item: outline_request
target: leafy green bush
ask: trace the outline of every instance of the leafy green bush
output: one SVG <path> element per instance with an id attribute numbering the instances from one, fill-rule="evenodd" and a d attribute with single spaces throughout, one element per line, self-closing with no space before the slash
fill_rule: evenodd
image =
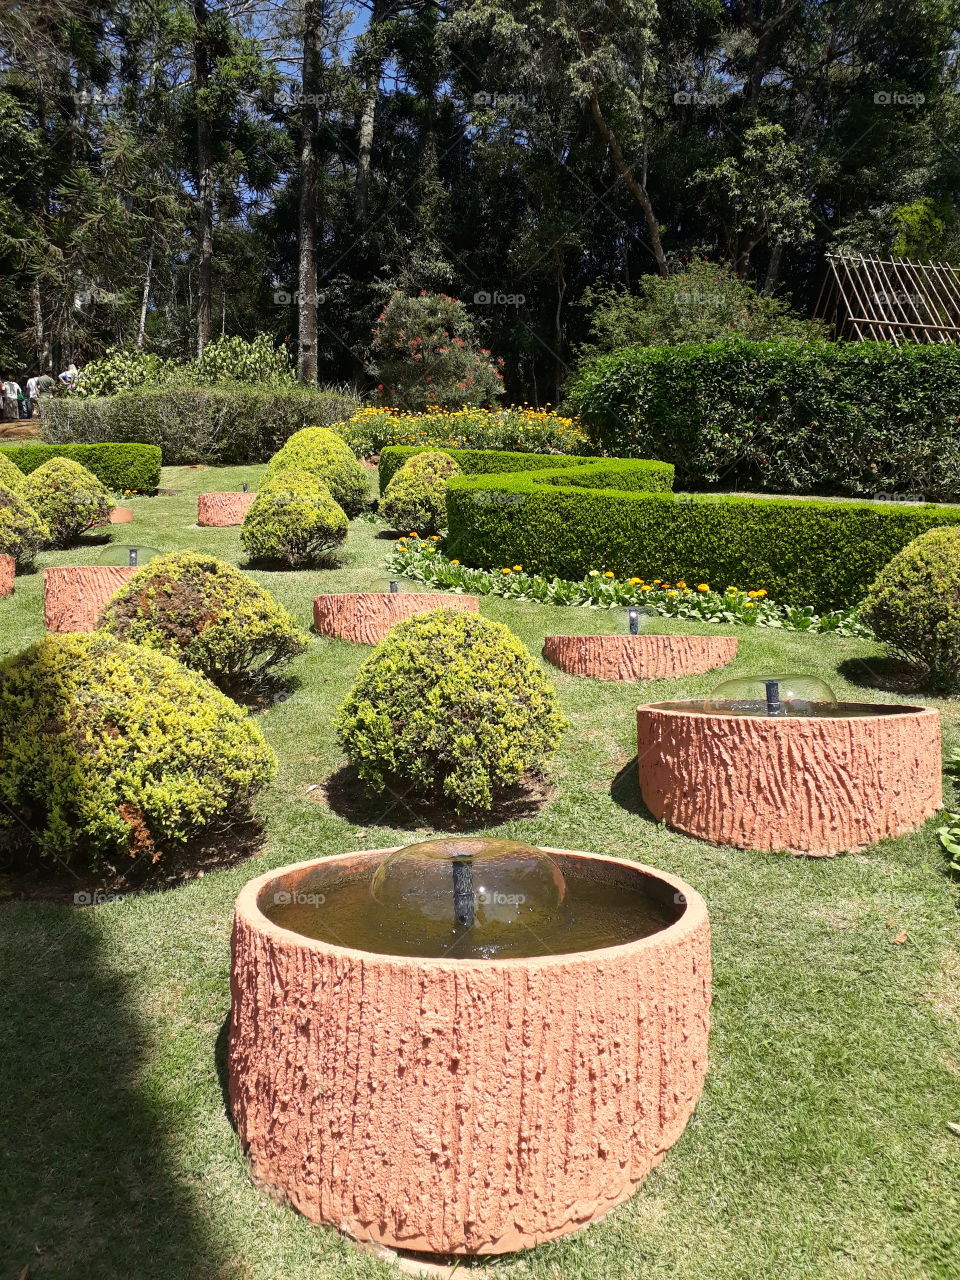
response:
<path id="1" fill-rule="evenodd" d="M 80 373 L 77 387 L 70 393 L 71 397 L 95 397 L 110 396 L 126 391 L 175 386 L 211 386 L 226 382 L 232 386 L 249 384 L 261 387 L 291 385 L 294 376 L 288 353 L 267 334 L 259 334 L 251 340 L 225 335 L 207 344 L 199 357 L 189 362 L 180 363 L 149 352 L 128 348 L 110 348 L 101 356 L 87 364 Z"/>
<path id="2" fill-rule="evenodd" d="M 783 338 L 808 339 L 823 336 L 822 325 L 791 314 L 786 301 L 759 294 L 728 265 L 695 258 L 669 276 L 648 275 L 641 278 L 636 295 L 614 288 L 587 290 L 582 304 L 590 310 L 591 340 L 583 350 L 588 354 L 597 355 L 630 346 L 655 346 L 714 341 L 735 336 L 761 341 Z"/>
<path id="3" fill-rule="evenodd" d="M 164 385 L 173 375 L 177 364 L 154 353 L 128 348 L 110 347 L 100 356 L 86 364 L 80 372 L 77 385 L 70 395 L 85 397 L 103 397 L 142 387 Z"/>
<path id="4" fill-rule="evenodd" d="M 882 567 L 915 536 L 939 525 L 960 524 L 960 510 L 943 507 L 659 493 L 643 491 L 639 484 L 630 486 L 630 467 L 654 467 L 660 464 L 607 460 L 571 468 L 490 476 L 466 476 L 450 480 L 447 492 L 449 529 L 445 551 L 468 565 L 499 568 L 519 563 L 531 572 L 577 580 L 593 569 L 613 571 L 618 577 L 717 582 L 743 588 L 763 589 L 781 603 L 827 611 L 857 603 Z M 603 481 L 605 488 L 589 488 L 590 481 Z"/>
<path id="5" fill-rule="evenodd" d="M 266 474 L 268 480 L 286 470 L 307 471 L 327 486 L 332 496 L 349 517 L 357 516 L 366 506 L 367 481 L 363 467 L 343 440 L 332 430 L 321 428 L 308 428 L 295 433 L 269 462 Z"/>
<path id="6" fill-rule="evenodd" d="M 512 452 L 489 449 L 461 449 L 449 448 L 442 451 L 455 460 L 463 474 L 498 474 L 507 472 L 537 470 L 554 470 L 558 468 L 597 462 L 596 458 L 572 455 L 560 458 L 553 454 L 526 452 Z M 380 453 L 378 474 L 380 493 L 384 494 L 395 473 L 412 458 L 429 450 L 418 446 L 389 446 Z"/>
<path id="7" fill-rule="evenodd" d="M 589 362 L 577 375 L 567 396 L 598 450 L 620 456 L 655 457 L 675 463 L 679 487 L 723 486 L 781 493 L 790 492 L 946 500 L 960 497 L 960 348 L 955 344 L 896 347 L 889 343 L 751 342 L 737 341 L 699 345 L 625 349 Z"/>
<path id="8" fill-rule="evenodd" d="M 30 568 L 38 550 L 50 541 L 50 531 L 35 510 L 26 502 L 21 493 L 10 488 L 0 481 L 0 554 L 13 556 L 19 569 Z"/>
<path id="9" fill-rule="evenodd" d="M 5 453 L 0 452 L 0 483 L 16 492 L 22 492 L 25 477 L 23 472 L 16 465 Z"/>
<path id="10" fill-rule="evenodd" d="M 432 406 L 490 405 L 502 394 L 502 376 L 487 350 L 481 349 L 475 338 L 473 323 L 463 303 L 447 295 L 422 293 L 414 298 L 395 291 L 379 317 L 372 344 L 373 360 L 367 371 L 379 381 L 374 396 L 378 403 L 408 410 L 423 410 Z"/>
<path id="11" fill-rule="evenodd" d="M 0 665 L 0 825 L 17 830 L 28 829 L 37 836 L 40 855 L 97 866 L 115 855 L 160 857 L 162 842 L 182 841 L 214 820 L 236 815 L 273 774 L 276 762 L 258 727 L 238 707 L 201 676 L 168 657 L 139 646 L 124 644 L 101 632 L 88 635 L 50 635 Z"/>
<path id="12" fill-rule="evenodd" d="M 394 409 L 366 406 L 356 411 L 344 422 L 332 425 L 358 456 L 368 457 L 378 454 L 388 446 L 416 446 L 448 449 L 456 447 L 471 449 L 517 450 L 570 455 L 581 453 L 590 446 L 586 434 L 575 420 L 550 412 L 521 407 L 486 409 L 475 406 L 451 410 L 429 410 L 423 413 L 402 413 Z"/>
<path id="13" fill-rule="evenodd" d="M 5 456 L 16 465 L 21 472 L 28 474 L 53 458 L 68 458 L 83 466 L 94 475 L 112 492 L 154 493 L 159 486 L 161 466 L 161 453 L 159 448 L 149 445 L 122 443 L 107 444 L 26 444 L 0 448 L 0 456 Z"/>
<path id="14" fill-rule="evenodd" d="M 318 564 L 347 538 L 348 517 L 331 495 L 325 484 L 313 473 L 292 469 L 279 472 L 260 486 L 257 496 L 247 513 L 240 531 L 241 546 L 252 560 L 280 563 L 292 569 Z"/>
<path id="15" fill-rule="evenodd" d="M 236 465 L 266 461 L 291 435 L 305 427 L 324 427 L 348 419 L 359 405 L 354 394 L 337 388 L 310 390 L 296 386 L 228 386 L 208 387 L 173 386 L 141 389 L 103 398 L 58 397 L 40 402 L 42 438 L 53 443 L 119 441 L 157 446 L 166 465 Z M 136 484 L 122 487 L 145 488 Z"/>
<path id="16" fill-rule="evenodd" d="M 416 531 L 421 534 L 433 534 L 447 528 L 445 496 L 447 482 L 451 477 L 462 474 L 460 468 L 449 454 L 435 451 L 427 451 L 413 455 L 395 474 L 388 485 L 379 509 L 384 520 L 395 530 Z"/>
<path id="17" fill-rule="evenodd" d="M 913 540 L 884 567 L 869 588 L 863 610 L 864 619 L 879 638 L 924 674 L 931 688 L 952 692 L 960 690 L 960 526 L 932 529 Z"/>
<path id="18" fill-rule="evenodd" d="M 307 649 L 307 637 L 297 629 L 287 610 L 256 582 L 234 566 L 210 556 L 190 551 L 156 557 L 139 570 L 103 610 L 99 627 L 121 640 L 161 651 L 198 671 L 229 696 L 248 696 L 260 690 L 276 676 L 277 668 Z"/>
<path id="19" fill-rule="evenodd" d="M 354 687 L 335 720 L 339 742 L 363 781 L 376 793 L 394 784 L 424 799 L 439 801 L 458 814 L 489 810 L 503 791 L 518 782 L 527 772 L 543 770 L 567 725 L 553 691 L 533 657 L 505 626 L 470 613 L 439 610 L 399 622 L 361 667 Z"/>
<path id="20" fill-rule="evenodd" d="M 48 527 L 51 546 L 70 547 L 85 530 L 107 523 L 112 505 L 109 492 L 99 479 L 79 463 L 65 458 L 54 458 L 44 463 L 26 477 L 22 492 L 25 499 Z"/>

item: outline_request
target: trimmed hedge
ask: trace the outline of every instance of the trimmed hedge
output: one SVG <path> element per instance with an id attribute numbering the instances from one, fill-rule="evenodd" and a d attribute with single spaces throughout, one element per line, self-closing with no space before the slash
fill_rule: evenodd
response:
<path id="1" fill-rule="evenodd" d="M 427 451 L 408 460 L 390 482 L 379 506 L 379 515 L 396 531 L 415 531 L 422 535 L 432 535 L 446 529 L 446 486 L 449 479 L 462 474 L 459 466 L 449 454 L 441 451 Z"/>
<path id="2" fill-rule="evenodd" d="M 160 486 L 161 450 L 151 445 L 116 443 L 99 444 L 25 444 L 0 447 L 0 453 L 16 464 L 20 471 L 27 475 L 53 458 L 64 458 L 77 462 L 93 474 L 110 490 L 116 492 L 131 490 L 141 493 L 154 492 Z"/>
<path id="3" fill-rule="evenodd" d="M 328 389 L 312 391 L 300 387 L 276 388 L 242 386 L 216 387 L 169 387 L 123 392 L 115 396 L 90 398 L 63 396 L 40 400 L 42 438 L 53 443 L 118 441 L 149 444 L 162 449 L 164 465 L 204 464 L 221 465 L 266 462 L 293 433 L 305 427 L 326 427 L 350 417 L 359 404 L 351 393 Z"/>
<path id="4" fill-rule="evenodd" d="M 618 459 L 598 459 L 594 457 L 471 449 L 445 448 L 441 450 L 454 459 L 464 475 L 498 474 L 538 470 L 567 470 L 587 464 L 604 464 L 616 467 Z M 391 446 L 384 449 L 379 460 L 379 487 L 382 495 L 396 472 L 412 457 L 418 454 L 436 451 L 432 446 Z M 673 467 L 668 464 L 646 462 L 642 465 L 649 470 L 651 481 L 649 485 L 636 484 L 628 487 L 668 490 L 672 487 Z M 635 466 L 636 459 L 629 459 L 631 466 Z"/>
<path id="5" fill-rule="evenodd" d="M 568 402 L 581 418 L 599 452 L 668 460 L 676 464 L 679 488 L 718 486 L 782 494 L 809 493 L 874 497 L 879 494 L 916 495 L 919 500 L 951 500 L 960 497 L 960 347 L 954 344 L 898 347 L 889 344 L 735 340 L 670 347 L 626 348 L 587 363 L 568 390 Z"/>
<path id="6" fill-rule="evenodd" d="M 447 553 L 468 565 L 496 568 L 520 563 L 526 571 L 577 580 L 596 568 L 623 576 L 709 582 L 714 585 L 767 590 L 780 604 L 813 605 L 819 612 L 860 602 L 879 570 L 913 538 L 933 527 L 960 523 L 960 508 L 754 498 L 628 491 L 621 478 L 618 488 L 584 488 L 584 472 L 604 468 L 629 468 L 630 463 L 601 462 L 573 469 L 573 474 L 512 474 L 452 479 L 447 488 L 448 522 Z"/>

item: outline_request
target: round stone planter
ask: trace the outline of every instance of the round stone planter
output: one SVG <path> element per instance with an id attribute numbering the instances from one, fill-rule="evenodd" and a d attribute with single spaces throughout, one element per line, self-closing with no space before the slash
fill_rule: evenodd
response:
<path id="1" fill-rule="evenodd" d="M 468 612 L 479 612 L 479 599 L 474 596 L 435 592 L 399 592 L 395 593 L 343 593 L 317 596 L 314 600 L 314 628 L 319 634 L 364 644 L 378 644 L 396 623 L 420 613 L 441 609 L 453 609 Z"/>
<path id="2" fill-rule="evenodd" d="M 260 876 L 245 887 L 237 900 L 232 945 L 232 1005 L 229 1039 L 229 1095 L 233 1118 L 256 1181 L 286 1199 L 309 1218 L 361 1240 L 395 1248 L 446 1254 L 494 1254 L 517 1250 L 578 1230 L 623 1201 L 680 1136 L 700 1094 L 706 1072 L 710 993 L 709 923 L 703 899 L 680 880 L 634 863 L 563 850 L 548 851 L 563 867 L 625 885 L 646 877 L 646 888 L 674 905 L 676 920 L 655 934 L 620 946 L 526 959 L 461 960 L 412 958 L 368 953 L 304 937 L 270 922 L 257 904 L 278 891 L 318 893 L 340 875 L 371 871 L 392 849 L 308 862 Z"/>
<path id="3" fill-rule="evenodd" d="M 137 569 L 124 566 L 95 565 L 47 568 L 43 570 L 44 598 L 44 621 L 48 630 L 55 633 L 85 632 L 94 631 L 100 612 L 113 595 L 122 588 Z"/>
<path id="4" fill-rule="evenodd" d="M 13 556 L 2 554 L 0 558 L 0 598 L 13 594 L 15 587 L 16 561 Z"/>
<path id="5" fill-rule="evenodd" d="M 198 526 L 219 527 L 241 525 L 257 494 L 248 492 L 214 492 L 198 495 L 197 522 Z"/>
<path id="6" fill-rule="evenodd" d="M 110 524 L 124 524 L 133 522 L 134 518 L 134 512 L 132 508 L 118 506 L 111 509 L 109 520 Z"/>
<path id="7" fill-rule="evenodd" d="M 870 704 L 877 714 L 856 717 L 774 718 L 704 713 L 696 702 L 645 705 L 637 709 L 639 786 L 643 800 L 654 817 L 683 832 L 721 844 L 760 850 L 785 850 L 810 856 L 830 856 L 915 830 L 942 807 L 940 720 L 933 709 Z"/>
<path id="8" fill-rule="evenodd" d="M 593 636 L 548 636 L 545 640 L 543 652 L 546 659 L 565 673 L 608 681 L 631 681 L 673 678 L 702 673 L 729 663 L 736 656 L 738 641 L 733 637 L 642 634 L 613 634 Z"/>

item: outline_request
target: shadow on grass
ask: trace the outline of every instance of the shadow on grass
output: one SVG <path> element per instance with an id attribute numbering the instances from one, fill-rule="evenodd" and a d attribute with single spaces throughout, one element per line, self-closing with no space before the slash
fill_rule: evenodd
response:
<path id="1" fill-rule="evenodd" d="M 4 1027 L 3 1096 L 9 1110 L 0 1157 L 0 1252 L 6 1276 L 29 1275 L 30 1280 L 150 1280 L 163 1275 L 185 1280 L 212 1280 L 224 1263 L 196 1215 L 193 1189 L 168 1165 L 164 1151 L 167 1138 L 157 1091 L 143 1081 L 149 1040 L 136 1015 L 137 987 L 110 957 L 98 918 L 102 911 L 123 910 L 122 904 L 93 911 L 32 906 L 5 907 L 0 914 L 0 947 L 6 980 L 0 989 L 0 1016 Z"/>
<path id="2" fill-rule="evenodd" d="M 643 801 L 640 792 L 638 774 L 638 764 L 637 757 L 633 756 L 614 778 L 610 788 L 611 799 L 621 808 L 655 825 L 659 822 L 652 814 Z"/>
<path id="3" fill-rule="evenodd" d="M 883 690 L 906 696 L 929 694 L 929 690 L 924 690 L 921 673 L 904 660 L 884 655 L 867 658 L 850 658 L 838 663 L 837 671 L 840 676 L 856 687 Z"/>

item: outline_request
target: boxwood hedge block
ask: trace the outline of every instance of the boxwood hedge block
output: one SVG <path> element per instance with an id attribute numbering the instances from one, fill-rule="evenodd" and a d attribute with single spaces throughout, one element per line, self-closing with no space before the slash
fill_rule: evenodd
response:
<path id="1" fill-rule="evenodd" d="M 707 581 L 719 588 L 765 589 L 779 602 L 831 609 L 858 602 L 883 566 L 916 536 L 936 526 L 960 524 L 960 508 L 897 504 L 771 499 L 644 492 L 636 485 L 629 491 L 629 462 L 602 461 L 566 471 L 463 477 L 448 482 L 448 554 L 470 565 L 488 568 L 522 563 L 525 570 L 577 580 L 592 569 L 611 570 L 619 576 Z M 588 487 L 602 478 L 617 487 Z"/>
<path id="2" fill-rule="evenodd" d="M 141 493 L 155 493 L 160 481 L 161 451 L 157 446 L 136 444 L 67 444 L 63 445 L 27 444 L 0 447 L 0 454 L 8 458 L 25 474 L 29 474 L 53 458 L 64 458 L 77 462 L 91 472 L 110 490 L 117 492 L 131 490 Z"/>

